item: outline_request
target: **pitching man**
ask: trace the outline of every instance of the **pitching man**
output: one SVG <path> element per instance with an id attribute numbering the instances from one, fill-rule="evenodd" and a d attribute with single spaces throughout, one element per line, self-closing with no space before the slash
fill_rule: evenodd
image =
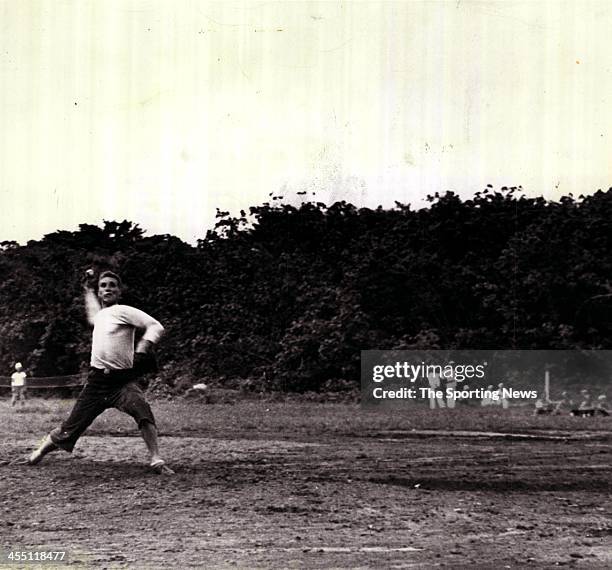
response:
<path id="1" fill-rule="evenodd" d="M 138 377 L 146 370 L 152 346 L 159 341 L 164 331 L 162 325 L 152 317 L 142 311 L 130 306 L 119 304 L 122 288 L 121 277 L 110 271 L 103 271 L 97 281 L 97 290 L 90 280 L 85 284 L 85 303 L 88 321 L 94 326 L 93 331 L 90 369 L 87 381 L 69 416 L 61 426 L 51 431 L 29 458 L 29 464 L 38 464 L 47 453 L 60 449 L 71 453 L 79 438 L 97 417 L 107 408 L 115 408 L 132 416 L 137 423 L 150 455 L 150 467 L 157 473 L 172 474 L 159 454 L 157 429 L 152 412 L 137 381 Z M 135 336 L 137 330 L 143 333 L 134 350 Z"/>

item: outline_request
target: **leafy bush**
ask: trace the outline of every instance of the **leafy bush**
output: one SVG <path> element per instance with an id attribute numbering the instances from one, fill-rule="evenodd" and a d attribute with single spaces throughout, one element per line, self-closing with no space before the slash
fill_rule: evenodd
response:
<path id="1" fill-rule="evenodd" d="M 23 246 L 10 242 L 0 242 L 0 364 L 7 374 L 18 359 L 36 376 L 77 373 L 87 363 L 91 336 L 83 316 L 81 277 L 87 267 L 118 269 L 129 287 L 124 300 L 156 316 L 168 330 L 159 348 L 163 379 L 171 386 L 181 374 L 216 385 L 243 385 L 254 391 L 281 390 L 302 392 L 359 386 L 359 352 L 366 349 L 453 348 L 495 349 L 512 348 L 606 348 L 611 346 L 610 307 L 612 260 L 612 190 L 576 200 L 568 196 L 556 202 L 522 196 L 517 188 L 487 189 L 465 202 L 452 193 L 430 197 L 430 207 L 416 211 L 401 203 L 391 210 L 359 208 L 341 201 L 331 206 L 308 202 L 298 207 L 275 203 L 255 207 L 235 218 L 218 211 L 217 225 L 194 247 L 170 235 L 148 237 L 132 222 L 105 222 L 102 228 L 83 224 L 77 232 L 59 231 Z"/>

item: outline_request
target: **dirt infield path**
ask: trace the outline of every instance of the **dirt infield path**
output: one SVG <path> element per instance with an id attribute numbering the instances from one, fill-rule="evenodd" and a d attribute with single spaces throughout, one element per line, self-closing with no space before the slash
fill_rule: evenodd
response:
<path id="1" fill-rule="evenodd" d="M 2 480 L 2 542 L 5 548 L 45 547 L 70 551 L 69 567 L 140 568 L 188 567 L 243 568 L 351 568 L 466 567 L 514 568 L 570 565 L 588 568 L 612 566 L 612 438 L 512 441 L 477 437 L 371 434 L 367 437 L 350 436 L 284 437 L 262 432 L 255 437 L 164 437 L 161 442 L 178 474 L 165 478 L 146 472 L 144 446 L 137 437 L 88 436 L 82 439 L 74 456 L 57 452 L 35 467 L 9 463 L 37 443 L 31 438 L 3 442 L 0 448 L 0 476 Z"/>

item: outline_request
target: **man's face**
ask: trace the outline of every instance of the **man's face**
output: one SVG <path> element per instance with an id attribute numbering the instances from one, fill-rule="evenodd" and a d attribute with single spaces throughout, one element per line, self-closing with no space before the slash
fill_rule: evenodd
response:
<path id="1" fill-rule="evenodd" d="M 98 284 L 98 298 L 104 307 L 110 306 L 118 303 L 120 297 L 121 291 L 120 287 L 116 279 L 109 276 L 101 278 Z"/>

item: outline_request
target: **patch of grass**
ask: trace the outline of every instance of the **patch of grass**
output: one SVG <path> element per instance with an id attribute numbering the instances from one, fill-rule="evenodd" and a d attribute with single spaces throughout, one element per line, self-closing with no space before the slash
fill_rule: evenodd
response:
<path id="1" fill-rule="evenodd" d="M 293 399 L 287 402 L 257 401 L 240 401 L 234 404 L 205 404 L 197 401 L 165 400 L 153 401 L 152 406 L 160 431 L 164 435 L 231 437 L 236 434 L 246 437 L 272 434 L 280 438 L 308 438 L 323 434 L 367 436 L 378 432 L 392 430 L 455 430 L 515 432 L 546 430 L 589 431 L 612 431 L 612 418 L 576 418 L 569 416 L 533 417 L 531 408 L 512 408 L 508 410 L 460 407 L 453 410 L 430 410 L 423 406 L 414 405 L 393 409 L 363 409 L 357 404 L 300 402 Z M 10 408 L 9 402 L 0 402 L 0 429 L 7 434 L 39 436 L 60 424 L 69 414 L 73 400 L 29 400 L 25 409 Z M 108 410 L 95 421 L 90 430 L 97 433 L 138 433 L 132 418 L 115 410 Z"/>
<path id="2" fill-rule="evenodd" d="M 409 405 L 401 409 L 363 409 L 358 404 L 279 402 L 261 402 L 244 401 L 231 405 L 199 405 L 188 402 L 160 402 L 153 407 L 162 432 L 175 435 L 194 433 L 231 435 L 236 432 L 264 432 L 278 434 L 279 438 L 301 436 L 310 436 L 323 433 L 365 436 L 377 432 L 391 430 L 458 430 L 515 432 L 541 430 L 580 430 L 585 431 L 612 430 L 612 418 L 576 418 L 569 416 L 533 417 L 531 408 L 512 408 L 508 410 L 464 407 L 448 410 L 431 411 L 423 406 Z"/>

